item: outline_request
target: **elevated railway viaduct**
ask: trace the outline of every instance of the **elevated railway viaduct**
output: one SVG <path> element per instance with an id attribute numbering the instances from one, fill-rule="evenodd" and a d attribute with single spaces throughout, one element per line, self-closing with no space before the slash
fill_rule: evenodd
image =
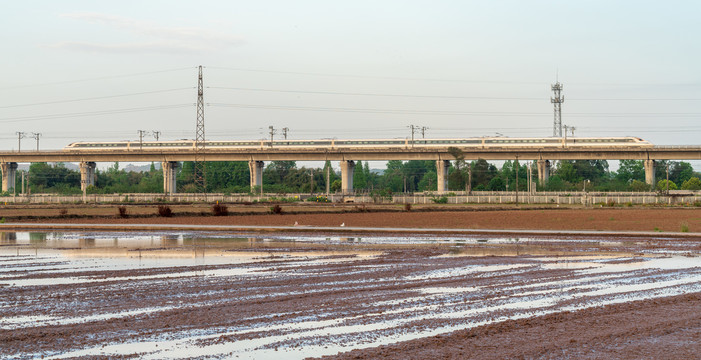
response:
<path id="1" fill-rule="evenodd" d="M 421 160 L 436 161 L 438 192 L 446 192 L 449 162 L 455 159 L 446 146 L 430 148 L 396 148 L 379 146 L 353 149 L 308 148 L 302 149 L 271 148 L 241 149 L 206 149 L 203 154 L 206 161 L 248 161 L 250 170 L 252 187 L 262 185 L 262 172 L 265 161 L 339 161 L 342 175 L 342 189 L 344 193 L 353 193 L 353 173 L 356 161 Z M 603 145 L 583 148 L 565 147 L 535 148 L 531 146 L 519 146 L 479 148 L 461 147 L 465 160 L 507 160 L 534 161 L 537 165 L 539 182 L 545 182 L 549 178 L 550 160 L 622 160 L 627 159 L 644 161 L 646 183 L 655 184 L 655 160 L 701 160 L 701 146 L 609 146 Z M 194 149 L 97 149 L 30 151 L 10 151 L 0 152 L 0 166 L 2 170 L 2 191 L 8 191 L 15 188 L 15 176 L 18 163 L 51 162 L 75 162 L 80 164 L 81 174 L 81 185 L 83 189 L 95 183 L 96 162 L 161 162 L 164 173 L 164 190 L 167 194 L 176 192 L 176 170 L 179 162 L 195 160 Z"/>

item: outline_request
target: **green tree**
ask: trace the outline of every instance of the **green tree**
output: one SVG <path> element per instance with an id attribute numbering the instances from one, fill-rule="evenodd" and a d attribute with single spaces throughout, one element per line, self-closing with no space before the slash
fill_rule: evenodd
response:
<path id="1" fill-rule="evenodd" d="M 403 170 L 403 165 L 402 161 L 398 160 L 391 160 L 387 162 L 387 167 L 380 181 L 381 188 L 394 192 L 403 192 L 403 181 L 404 177 Z"/>
<path id="2" fill-rule="evenodd" d="M 271 173 L 270 175 L 275 178 L 276 178 L 276 182 L 280 183 L 284 183 L 284 179 L 288 176 L 292 169 L 296 168 L 296 161 L 273 161 L 266 167 L 266 171 Z"/>
<path id="3" fill-rule="evenodd" d="M 633 191 L 638 192 L 645 192 L 650 191 L 651 187 L 652 186 L 642 181 L 637 180 L 633 180 L 630 185 L 630 189 Z"/>
<path id="4" fill-rule="evenodd" d="M 431 171 L 425 173 L 417 185 L 417 191 L 437 191 L 437 174 L 435 170 Z"/>
<path id="5" fill-rule="evenodd" d="M 505 186 L 504 182 L 500 176 L 495 176 L 490 180 L 488 184 L 487 189 L 491 191 L 503 191 L 505 190 Z"/>
<path id="6" fill-rule="evenodd" d="M 29 185 L 34 193 L 80 193 L 80 175 L 79 171 L 67 169 L 63 163 L 57 163 L 52 166 L 46 163 L 31 163 L 29 170 Z"/>
<path id="7" fill-rule="evenodd" d="M 672 190 L 677 190 L 677 185 L 673 182 L 670 180 L 663 179 L 658 182 L 656 188 L 659 191 L 666 191 L 667 189 Z M 669 183 L 669 185 L 667 188 L 667 183 Z"/>
<path id="8" fill-rule="evenodd" d="M 468 176 L 467 172 L 469 171 L 468 165 L 465 160 L 464 154 L 462 150 L 456 147 L 449 147 L 448 151 L 454 158 L 453 169 L 449 169 L 448 180 L 449 188 L 451 189 L 462 190 L 466 189 L 466 184 Z"/>
<path id="9" fill-rule="evenodd" d="M 368 188 L 367 187 L 367 180 L 365 174 L 366 176 L 363 166 L 362 161 L 358 161 L 356 164 L 355 169 L 353 173 L 353 186 L 355 190 L 364 189 Z"/>
<path id="10" fill-rule="evenodd" d="M 568 182 L 564 181 L 559 175 L 554 175 L 549 178 L 549 179 L 545 187 L 546 192 L 547 191 L 568 191 L 572 189 L 572 185 Z"/>
<path id="11" fill-rule="evenodd" d="M 670 165 L 670 179 L 676 183 L 681 184 L 686 181 L 693 177 L 693 169 L 690 163 L 681 161 L 683 162 L 672 162 Z"/>
<path id="12" fill-rule="evenodd" d="M 618 171 L 616 173 L 615 177 L 620 181 L 627 183 L 632 180 L 645 181 L 645 173 L 643 161 L 639 160 L 621 160 Z"/>
<path id="13" fill-rule="evenodd" d="M 698 180 L 700 179 L 696 177 L 692 177 L 682 183 L 682 190 L 701 190 L 701 180 Z"/>
<path id="14" fill-rule="evenodd" d="M 472 188 L 476 190 L 482 190 L 487 189 L 489 181 L 494 177 L 498 175 L 498 169 L 494 165 L 489 163 L 483 159 L 479 159 L 471 163 L 472 173 Z"/>

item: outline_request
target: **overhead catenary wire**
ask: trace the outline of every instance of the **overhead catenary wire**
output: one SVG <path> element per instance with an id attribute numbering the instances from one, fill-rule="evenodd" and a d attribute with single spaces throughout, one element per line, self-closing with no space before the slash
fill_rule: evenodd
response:
<path id="1" fill-rule="evenodd" d="M 513 116 L 528 117 L 535 116 L 540 117 L 549 115 L 549 113 L 543 112 L 515 112 L 493 111 L 457 111 L 435 110 L 416 110 L 394 109 L 367 108 L 327 107 L 296 106 L 282 105 L 246 104 L 223 103 L 208 103 L 208 106 L 217 107 L 224 107 L 254 109 L 277 110 L 304 111 L 329 112 L 364 113 L 389 114 L 431 115 L 464 116 Z M 568 113 L 568 116 L 577 117 L 628 117 L 633 116 L 640 117 L 663 116 L 684 117 L 692 117 L 701 116 L 701 113 L 694 113 L 690 112 L 688 113 Z"/>

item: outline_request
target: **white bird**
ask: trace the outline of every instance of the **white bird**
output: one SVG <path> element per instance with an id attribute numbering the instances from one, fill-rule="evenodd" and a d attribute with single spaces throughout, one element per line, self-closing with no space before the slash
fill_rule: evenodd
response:
<path id="1" fill-rule="evenodd" d="M 343 223 L 339 226 L 344 227 L 345 225 L 345 223 Z"/>
<path id="2" fill-rule="evenodd" d="M 299 225 L 297 221 L 295 221 L 294 226 L 298 226 Z"/>

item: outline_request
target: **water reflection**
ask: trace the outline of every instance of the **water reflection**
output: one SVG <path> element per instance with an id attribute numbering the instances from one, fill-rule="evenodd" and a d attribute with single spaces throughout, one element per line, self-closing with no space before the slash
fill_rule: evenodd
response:
<path id="1" fill-rule="evenodd" d="M 43 232 L 29 232 L 29 237 L 30 243 L 35 244 L 43 244 L 46 242 L 47 238 L 47 233 Z"/>
<path id="2" fill-rule="evenodd" d="M 16 244 L 17 242 L 17 233 L 15 232 L 0 232 L 0 244 Z"/>

